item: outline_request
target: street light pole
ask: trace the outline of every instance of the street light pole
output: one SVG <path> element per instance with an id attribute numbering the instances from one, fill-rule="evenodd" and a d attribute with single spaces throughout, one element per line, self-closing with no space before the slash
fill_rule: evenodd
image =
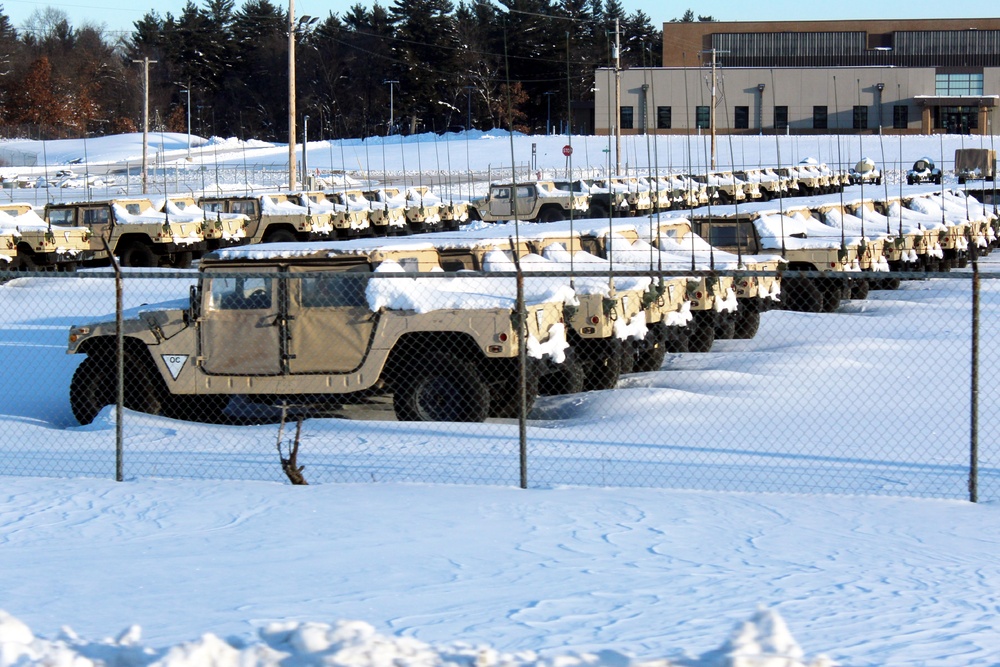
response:
<path id="1" fill-rule="evenodd" d="M 296 148 L 295 144 L 296 128 L 296 94 L 295 71 L 295 33 L 294 0 L 289 0 L 288 45 L 288 77 L 289 81 L 288 92 L 288 120 L 289 128 L 288 132 L 289 142 L 289 191 L 296 191 Z"/>
<path id="2" fill-rule="evenodd" d="M 186 111 L 187 121 L 187 157 L 190 162 L 191 155 L 191 113 L 190 92 L 190 88 L 179 91 L 182 93 L 186 93 L 187 97 L 187 107 Z"/>
<path id="3" fill-rule="evenodd" d="M 394 86 L 399 84 L 399 80 L 386 80 L 382 83 L 388 83 L 390 87 L 390 118 L 389 133 L 391 134 L 393 130 L 394 124 Z"/>
<path id="4" fill-rule="evenodd" d="M 467 92 L 467 120 L 466 131 L 471 130 L 471 97 L 472 91 L 476 88 L 473 86 L 466 86 L 464 87 Z"/>
<path id="5" fill-rule="evenodd" d="M 551 96 L 555 94 L 554 92 L 550 91 L 543 94 L 547 97 L 547 115 L 546 132 L 546 136 L 550 135 L 551 119 Z"/>
<path id="6" fill-rule="evenodd" d="M 148 80 L 149 78 L 149 65 L 159 61 L 151 61 L 147 56 L 141 60 L 132 60 L 136 63 L 143 63 L 144 68 L 143 81 L 143 135 L 142 158 L 142 190 L 143 194 L 148 194 L 148 127 L 149 105 Z"/>
<path id="7" fill-rule="evenodd" d="M 308 170 L 307 155 L 308 133 L 308 125 L 309 115 L 304 115 L 304 131 L 302 153 L 302 180 L 304 187 L 308 187 Z"/>

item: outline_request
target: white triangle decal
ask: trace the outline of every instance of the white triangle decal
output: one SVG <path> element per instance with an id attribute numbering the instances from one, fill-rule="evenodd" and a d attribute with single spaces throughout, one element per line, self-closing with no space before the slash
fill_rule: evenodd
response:
<path id="1" fill-rule="evenodd" d="M 190 355 L 161 355 L 161 356 L 173 379 L 176 380 Z"/>

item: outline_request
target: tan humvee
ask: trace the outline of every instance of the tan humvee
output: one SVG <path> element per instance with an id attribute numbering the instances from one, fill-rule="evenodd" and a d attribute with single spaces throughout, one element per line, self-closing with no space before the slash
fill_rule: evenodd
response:
<path id="1" fill-rule="evenodd" d="M 167 212 L 171 221 L 200 221 L 208 252 L 224 247 L 243 244 L 248 241 L 246 230 L 249 219 L 246 215 L 216 211 L 211 213 L 200 208 L 194 197 L 179 195 L 172 195 L 163 201 L 159 210 Z"/>
<path id="2" fill-rule="evenodd" d="M 72 270 L 80 263 L 89 259 L 92 255 L 89 230 L 84 227 L 53 227 L 40 217 L 29 204 L 23 203 L 0 204 L 0 212 L 10 217 L 9 224 L 14 228 L 4 229 L 0 237 L 0 269 L 18 269 L 28 271 L 58 269 Z M 4 250 L 14 250 L 16 255 L 5 260 Z"/>
<path id="3" fill-rule="evenodd" d="M 529 406 L 537 389 L 538 365 L 558 362 L 566 347 L 561 303 L 541 298 L 527 304 L 527 341 L 517 326 L 512 281 L 493 280 L 475 283 L 477 302 L 468 301 L 470 276 L 445 279 L 405 275 L 411 271 L 438 267 L 436 251 L 426 243 L 377 247 L 371 242 L 314 243 L 295 257 L 275 250 L 273 257 L 259 247 L 227 248 L 208 255 L 201 262 L 198 287 L 192 289 L 188 308 L 147 306 L 125 324 L 126 407 L 179 418 L 223 421 L 228 400 L 236 394 L 251 402 L 275 405 L 347 404 L 390 391 L 398 420 L 435 421 L 481 421 L 492 415 L 506 417 L 519 415 L 519 346 L 527 345 Z M 70 328 L 68 353 L 88 355 L 73 376 L 70 393 L 72 410 L 81 423 L 89 423 L 104 406 L 113 402 L 114 319 Z"/>
<path id="4" fill-rule="evenodd" d="M 846 236 L 843 243 L 839 232 L 812 218 L 812 212 L 807 208 L 780 210 L 697 217 L 691 220 L 697 232 L 713 246 L 731 252 L 766 253 L 779 254 L 787 263 L 786 268 L 793 271 L 815 271 L 831 275 L 818 277 L 783 277 L 781 287 L 783 307 L 793 310 L 813 312 L 832 312 L 839 306 L 842 299 L 850 298 L 860 280 L 859 239 Z"/>
<path id="5" fill-rule="evenodd" d="M 434 201 L 424 202 L 418 191 L 415 198 L 411 196 L 411 191 L 403 192 L 398 188 L 392 187 L 386 187 L 366 192 L 365 195 L 376 204 L 391 208 L 403 208 L 408 227 L 411 233 L 422 233 L 441 229 L 441 215 L 440 206 Z"/>
<path id="6" fill-rule="evenodd" d="M 329 212 L 313 211 L 293 201 L 285 194 L 267 194 L 263 195 L 217 196 L 204 196 L 198 199 L 199 206 L 211 215 L 217 212 L 247 215 L 246 235 L 250 244 L 277 242 L 287 242 L 330 239 L 333 231 L 333 226 Z"/>
<path id="7" fill-rule="evenodd" d="M 557 188 L 553 181 L 532 181 L 519 183 L 513 186 L 508 183 L 492 184 L 486 197 L 472 199 L 471 206 L 477 218 L 487 222 L 510 221 L 516 218 L 520 221 L 554 222 L 568 218 L 572 209 L 576 217 L 580 217 L 589 209 L 589 197 L 585 194 L 577 194 Z"/>
<path id="8" fill-rule="evenodd" d="M 45 205 L 45 217 L 54 229 L 86 227 L 90 233 L 91 258 L 93 262 L 108 263 L 104 240 L 123 266 L 138 267 L 173 266 L 179 268 L 189 268 L 194 257 L 204 253 L 206 246 L 200 221 L 169 221 L 165 214 L 155 209 L 151 200 L 144 198 L 120 198 L 112 200 Z"/>
<path id="9" fill-rule="evenodd" d="M 308 212 L 325 214 L 330 216 L 330 223 L 335 237 L 345 239 L 372 235 L 373 231 L 370 224 L 368 208 L 365 203 L 350 199 L 339 192 L 308 191 L 300 194 L 296 203 L 306 207 Z"/>
<path id="10" fill-rule="evenodd" d="M 364 192 L 358 189 L 338 191 L 338 201 L 350 208 L 367 211 L 369 225 L 372 233 L 376 236 L 404 235 L 409 233 L 404 206 L 392 207 L 385 203 L 378 203 L 368 198 Z"/>
<path id="11" fill-rule="evenodd" d="M 693 231 L 691 222 L 684 218 L 664 218 L 653 231 L 658 236 L 651 241 L 664 252 L 673 254 L 686 269 L 690 269 L 693 256 L 695 268 L 702 270 L 714 266 L 717 271 L 726 269 L 738 272 L 733 276 L 688 278 L 689 290 L 693 297 L 691 307 L 695 320 L 692 325 L 694 348 L 711 348 L 714 338 L 727 339 L 751 339 L 757 334 L 761 313 L 778 307 L 781 288 L 779 269 L 785 264 L 778 256 L 754 254 L 747 248 L 737 248 L 737 253 L 728 252 L 720 248 L 711 248 L 707 242 Z M 695 339 L 700 335 L 702 340 Z"/>

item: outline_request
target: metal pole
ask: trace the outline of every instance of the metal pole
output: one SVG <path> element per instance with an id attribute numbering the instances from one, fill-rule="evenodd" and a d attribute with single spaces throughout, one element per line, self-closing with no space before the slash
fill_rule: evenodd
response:
<path id="1" fill-rule="evenodd" d="M 289 183 L 289 190 L 293 192 L 296 188 L 296 144 L 295 140 L 296 132 L 296 93 L 295 70 L 295 33 L 294 0 L 289 0 L 288 45 L 288 71 L 289 85 L 288 89 L 289 165 L 288 169 Z"/>
<path id="2" fill-rule="evenodd" d="M 471 94 L 473 89 L 474 91 L 474 86 L 465 86 L 467 93 L 467 118 L 466 131 L 471 130 Z"/>
<path id="3" fill-rule="evenodd" d="M 713 171 L 716 167 L 716 102 L 717 96 L 716 73 L 716 49 L 711 49 L 711 95 L 710 120 L 711 167 Z"/>
<path id="4" fill-rule="evenodd" d="M 143 63 L 144 70 L 143 75 L 143 134 L 142 157 L 142 191 L 144 195 L 148 192 L 148 127 L 149 105 L 148 83 L 149 73 L 149 65 L 159 61 L 151 61 L 147 56 L 141 60 L 136 59 L 132 62 L 139 63 Z"/>
<path id="5" fill-rule="evenodd" d="M 615 24 L 615 63 L 614 67 L 615 81 L 615 87 L 614 91 L 615 99 L 615 112 L 618 116 L 615 121 L 615 136 L 616 144 L 615 157 L 616 161 L 615 166 L 615 174 L 621 174 L 621 129 L 620 125 L 621 105 L 620 74 L 620 21 L 616 17 Z M 610 190 L 610 180 L 609 182 L 609 192 Z"/>
<path id="6" fill-rule="evenodd" d="M 390 112 L 389 129 L 387 134 L 392 134 L 394 125 L 394 85 L 398 85 L 399 81 L 397 80 L 387 80 L 382 83 L 388 83 L 390 86 Z"/>
<path id="7" fill-rule="evenodd" d="M 304 133 L 302 151 L 302 181 L 304 187 L 308 187 L 308 170 L 307 155 L 308 133 L 308 125 L 309 115 L 304 115 Z M 345 174 L 346 172 L 346 166 L 345 168 Z"/>
<path id="8" fill-rule="evenodd" d="M 972 260 L 972 337 L 971 362 L 970 421 L 970 462 L 968 486 L 970 502 L 978 502 L 978 421 L 979 399 L 979 337 L 980 279 L 978 263 L 978 251 L 974 242 L 971 246 Z"/>

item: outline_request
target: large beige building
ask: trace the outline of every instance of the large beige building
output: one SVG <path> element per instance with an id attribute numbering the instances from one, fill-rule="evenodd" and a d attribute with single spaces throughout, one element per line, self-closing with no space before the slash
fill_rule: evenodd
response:
<path id="1" fill-rule="evenodd" d="M 623 134 L 704 132 L 714 126 L 719 133 L 846 133 L 869 132 L 914 133 L 987 133 L 993 128 L 994 112 L 1000 99 L 1000 19 L 947 20 L 664 23 L 663 68 L 634 68 L 620 71 L 619 112 L 615 114 L 615 70 L 602 68 L 595 72 L 595 128 L 598 133 L 614 132 L 616 120 Z"/>

